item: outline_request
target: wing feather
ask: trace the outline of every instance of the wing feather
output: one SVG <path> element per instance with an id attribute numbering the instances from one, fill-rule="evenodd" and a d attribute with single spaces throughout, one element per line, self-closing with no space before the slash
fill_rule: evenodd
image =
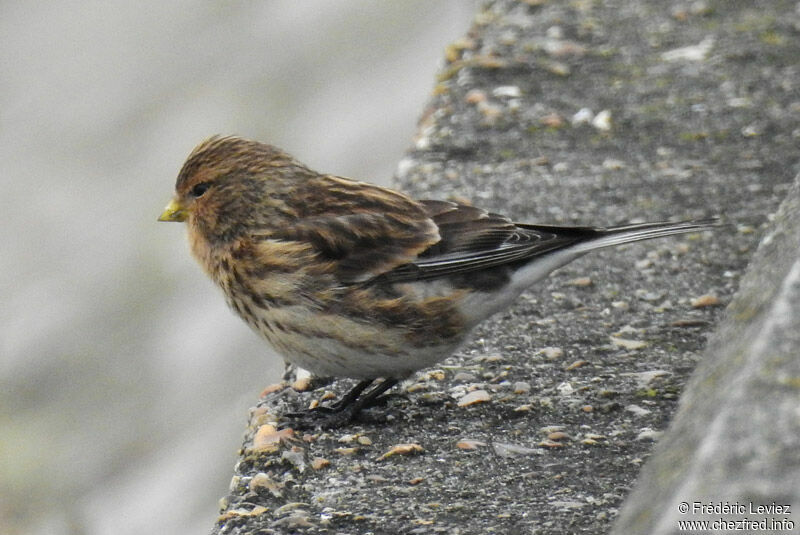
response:
<path id="1" fill-rule="evenodd" d="M 399 266 L 411 264 L 426 250 L 440 241 L 438 228 L 422 205 L 400 193 L 373 185 L 333 176 L 320 176 L 310 187 L 310 192 L 305 203 L 297 209 L 302 215 L 291 224 L 266 234 L 261 238 L 309 244 L 317 255 L 314 261 L 326 264 L 340 283 L 347 284 L 363 282 L 391 271 Z"/>
<path id="2" fill-rule="evenodd" d="M 420 201 L 438 228 L 441 239 L 422 253 L 410 264 L 402 265 L 383 275 L 383 279 L 393 282 L 401 282 L 437 278 L 527 261 L 538 255 L 597 237 L 599 230 L 588 227 L 556 227 L 516 224 L 506 217 L 473 207 L 445 201 Z"/>
<path id="3" fill-rule="evenodd" d="M 310 245 L 317 255 L 315 260 L 326 263 L 339 282 L 345 284 L 372 282 L 405 282 L 445 277 L 503 266 L 514 268 L 555 250 L 573 247 L 577 255 L 594 249 L 639 240 L 704 229 L 716 225 L 715 220 L 701 220 L 673 223 L 665 222 L 605 228 L 516 224 L 506 217 L 477 208 L 452 202 L 429 200 L 415 201 L 395 191 L 338 177 L 321 176 L 314 185 L 314 194 L 303 208 L 302 216 L 292 224 L 269 233 L 265 238 L 298 242 Z"/>

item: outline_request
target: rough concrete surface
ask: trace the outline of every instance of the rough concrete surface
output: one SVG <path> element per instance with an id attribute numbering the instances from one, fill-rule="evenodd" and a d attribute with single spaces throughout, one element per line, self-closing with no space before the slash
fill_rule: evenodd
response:
<path id="1" fill-rule="evenodd" d="M 315 389 L 272 386 L 252 411 L 239 462 L 213 533 L 455 533 L 608 533 L 657 438 L 666 429 L 684 385 L 701 356 L 721 311 L 730 301 L 770 216 L 786 195 L 800 162 L 798 71 L 800 15 L 796 2 L 767 1 L 670 3 L 657 0 L 553 2 L 501 0 L 481 7 L 466 37 L 451 45 L 413 148 L 399 166 L 397 187 L 421 198 L 458 198 L 527 222 L 608 225 L 632 221 L 676 219 L 718 215 L 731 224 L 709 233 L 652 241 L 595 253 L 565 267 L 478 328 L 471 343 L 438 367 L 418 373 L 381 406 L 366 411 L 360 420 L 335 431 L 301 432 L 271 427 L 282 415 L 346 390 L 353 382 L 343 380 Z M 798 438 L 789 428 L 780 440 Z"/>
<path id="2" fill-rule="evenodd" d="M 800 529 L 800 446 L 800 254 L 800 182 L 797 182 L 776 214 L 773 224 L 762 241 L 735 297 L 729 306 L 683 396 L 673 424 L 656 448 L 656 453 L 645 468 L 614 529 L 617 534 L 657 534 L 679 533 L 680 522 L 719 522 L 711 532 L 752 532 L 789 533 Z"/>

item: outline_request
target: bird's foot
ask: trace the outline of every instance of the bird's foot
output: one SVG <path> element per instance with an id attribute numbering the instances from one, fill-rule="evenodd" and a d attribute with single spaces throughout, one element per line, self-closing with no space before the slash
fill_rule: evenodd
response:
<path id="1" fill-rule="evenodd" d="M 289 421 L 286 425 L 298 429 L 333 429 L 341 427 L 353 421 L 361 413 L 362 409 L 372 406 L 382 399 L 382 395 L 394 386 L 398 381 L 394 379 L 385 379 L 366 392 L 367 388 L 375 382 L 374 380 L 365 380 L 359 383 L 354 387 L 339 400 L 331 405 L 322 405 L 306 410 L 289 413 L 284 416 Z"/>

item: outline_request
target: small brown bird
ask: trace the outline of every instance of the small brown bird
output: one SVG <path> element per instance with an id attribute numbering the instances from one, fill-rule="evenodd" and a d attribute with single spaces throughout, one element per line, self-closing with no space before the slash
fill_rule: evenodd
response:
<path id="1" fill-rule="evenodd" d="M 351 377 L 363 380 L 328 412 L 339 412 L 335 422 L 345 422 L 402 378 L 445 359 L 459 347 L 478 323 L 510 305 L 521 292 L 554 270 L 592 250 L 640 240 L 709 229 L 716 224 L 713 219 L 638 224 L 607 228 L 551 226 L 515 223 L 503 216 L 454 202 L 412 199 L 398 191 L 313 171 L 276 147 L 235 137 L 211 137 L 193 150 L 178 175 L 175 195 L 158 220 L 187 222 L 191 251 L 209 276 L 222 288 L 229 306 L 289 361 L 322 377 Z M 379 378 L 383 380 L 370 391 L 363 392 Z"/>

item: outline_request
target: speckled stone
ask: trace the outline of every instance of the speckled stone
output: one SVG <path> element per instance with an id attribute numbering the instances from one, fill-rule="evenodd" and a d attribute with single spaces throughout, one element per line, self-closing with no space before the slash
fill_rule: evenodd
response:
<path id="1" fill-rule="evenodd" d="M 654 455 L 645 467 L 635 489 L 622 511 L 613 533 L 667 535 L 675 532 L 680 521 L 726 519 L 735 523 L 749 516 L 753 521 L 765 518 L 799 520 L 792 515 L 770 514 L 754 515 L 749 508 L 774 504 L 788 506 L 792 514 L 800 502 L 800 415 L 800 214 L 800 178 L 799 174 L 796 183 L 781 206 L 761 243 L 737 293 L 684 394 L 674 423 L 661 440 Z M 737 503 L 746 505 L 745 513 L 713 514 L 682 512 L 681 503 Z M 769 532 L 780 533 L 791 531 L 782 527 Z"/>

